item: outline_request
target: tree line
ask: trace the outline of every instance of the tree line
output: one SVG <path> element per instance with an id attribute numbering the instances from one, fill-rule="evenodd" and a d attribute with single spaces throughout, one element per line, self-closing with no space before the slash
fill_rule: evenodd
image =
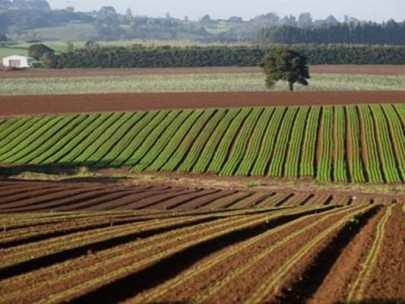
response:
<path id="1" fill-rule="evenodd" d="M 285 25 L 274 27 L 267 27 L 259 30 L 257 36 L 257 42 L 264 45 L 274 43 L 296 44 L 297 43 L 318 43 L 369 44 L 378 44 L 405 45 L 405 22 L 397 22 L 391 20 L 381 24 L 370 22 L 363 23 L 359 22 L 339 23 L 317 27 L 310 26 L 308 27 L 298 27 L 289 25 Z"/>
<path id="2" fill-rule="evenodd" d="M 34 53 L 35 47 L 30 47 L 30 55 L 42 61 L 45 67 L 58 68 L 138 68 L 155 67 L 159 68 L 166 67 L 199 67 L 222 66 L 259 66 L 265 54 L 271 49 L 280 46 L 275 44 L 271 47 L 249 46 L 191 46 L 185 47 L 163 46 L 149 46 L 135 45 L 128 47 L 101 47 L 95 44 L 89 44 L 85 48 L 59 54 L 47 50 Z M 292 45 L 291 48 L 308 58 L 308 63 L 312 65 L 327 64 L 405 64 L 405 47 L 400 46 L 324 45 Z"/>

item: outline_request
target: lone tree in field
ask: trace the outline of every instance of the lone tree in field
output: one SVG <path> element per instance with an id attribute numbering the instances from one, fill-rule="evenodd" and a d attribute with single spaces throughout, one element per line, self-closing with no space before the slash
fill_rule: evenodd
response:
<path id="1" fill-rule="evenodd" d="M 271 51 L 264 56 L 261 66 L 262 66 L 266 75 L 266 86 L 269 88 L 273 87 L 276 82 L 280 80 L 287 81 L 289 85 L 289 91 L 294 91 L 293 87 L 296 82 L 303 85 L 308 85 L 307 79 L 310 79 L 309 68 L 307 64 L 307 58 L 304 56 L 293 50 L 285 48 L 279 48 Z"/>

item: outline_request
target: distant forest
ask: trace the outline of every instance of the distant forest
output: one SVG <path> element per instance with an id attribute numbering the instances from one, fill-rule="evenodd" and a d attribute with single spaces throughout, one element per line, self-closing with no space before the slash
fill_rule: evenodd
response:
<path id="1" fill-rule="evenodd" d="M 56 68 L 119 68 L 152 67 L 198 67 L 221 66 L 258 66 L 261 62 L 264 55 L 270 48 L 247 46 L 196 46 L 182 47 L 160 46 L 148 47 L 140 45 L 134 45 L 130 47 L 102 47 L 93 45 L 86 48 L 50 56 L 41 62 L 49 64 L 45 67 Z M 294 49 L 307 56 L 309 64 L 405 64 L 405 46 L 364 46 L 324 45 L 292 45 Z"/>
<path id="2" fill-rule="evenodd" d="M 108 6 L 103 7 L 97 11 L 85 12 L 75 12 L 71 6 L 61 10 L 52 10 L 47 0 L 0 0 L 0 40 L 17 39 L 23 37 L 27 40 L 43 40 L 41 36 L 35 33 L 35 29 L 58 27 L 68 24 L 80 24 L 91 26 L 94 31 L 87 35 L 86 40 L 101 41 L 131 40 L 135 39 L 156 40 L 185 40 L 205 42 L 220 42 L 227 43 L 244 42 L 262 45 L 281 43 L 286 44 L 306 43 L 317 44 L 340 44 L 405 45 L 405 21 L 399 22 L 391 20 L 381 23 L 360 20 L 351 17 L 345 16 L 343 21 L 339 21 L 334 16 L 330 16 L 323 20 L 314 20 L 310 13 L 302 13 L 298 17 L 292 16 L 281 17 L 274 13 L 264 14 L 249 20 L 244 20 L 240 17 L 236 16 L 226 19 L 213 19 L 207 14 L 199 20 L 189 20 L 186 16 L 182 19 L 174 18 L 168 13 L 163 18 L 154 18 L 138 15 L 129 9 L 123 14 L 118 13 L 114 7 Z"/>

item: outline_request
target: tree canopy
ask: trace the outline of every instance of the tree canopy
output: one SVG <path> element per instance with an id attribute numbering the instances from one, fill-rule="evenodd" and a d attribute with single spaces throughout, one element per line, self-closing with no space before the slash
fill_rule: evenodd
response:
<path id="1" fill-rule="evenodd" d="M 269 88 L 273 87 L 276 82 L 280 80 L 286 81 L 288 82 L 290 91 L 293 91 L 294 82 L 304 85 L 308 85 L 307 79 L 310 78 L 308 65 L 306 56 L 302 55 L 294 50 L 286 48 L 277 48 L 272 50 L 264 56 L 261 66 L 262 66 L 266 75 L 266 86 Z"/>

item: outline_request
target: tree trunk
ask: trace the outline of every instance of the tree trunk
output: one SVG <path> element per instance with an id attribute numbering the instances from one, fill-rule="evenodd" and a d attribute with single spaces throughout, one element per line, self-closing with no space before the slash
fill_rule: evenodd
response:
<path id="1" fill-rule="evenodd" d="M 291 92 L 295 89 L 293 89 L 294 82 L 290 81 L 289 82 L 289 89 Z"/>

